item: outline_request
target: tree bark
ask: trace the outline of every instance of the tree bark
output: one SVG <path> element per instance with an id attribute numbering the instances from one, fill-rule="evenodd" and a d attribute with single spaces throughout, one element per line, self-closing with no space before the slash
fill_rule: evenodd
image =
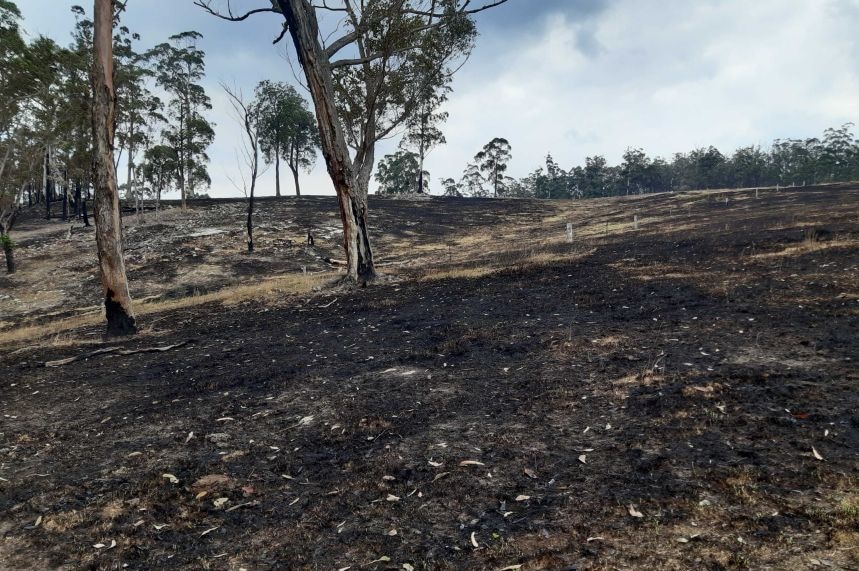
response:
<path id="1" fill-rule="evenodd" d="M 254 249 L 253 234 L 253 218 L 254 196 L 255 185 L 252 181 L 249 197 L 246 228 L 247 228 L 247 249 L 248 253 L 253 253 Z"/>
<path id="2" fill-rule="evenodd" d="M 113 17 L 113 0 L 94 0 L 93 62 L 91 76 L 93 100 L 92 124 L 93 130 L 96 239 L 105 303 L 108 335 L 120 335 L 136 333 L 136 329 L 122 251 L 121 223 L 116 171 L 113 159 L 116 96 L 113 81 L 113 44 L 112 39 Z"/>
<path id="3" fill-rule="evenodd" d="M 290 169 L 293 175 L 294 183 L 295 187 L 296 197 L 301 197 L 300 187 L 299 180 L 299 173 L 298 169 L 290 167 Z"/>
<path id="4" fill-rule="evenodd" d="M 307 0 L 277 0 L 286 22 L 301 65 L 304 71 L 314 104 L 323 154 L 330 177 L 337 193 L 344 234 L 344 245 L 347 261 L 347 278 L 363 285 L 375 278 L 375 270 L 368 232 L 367 199 L 361 192 L 337 112 L 330 63 L 323 53 L 318 37 L 319 31 L 315 10 Z"/>
<path id="5" fill-rule="evenodd" d="M 75 181 L 74 206 L 74 215 L 77 220 L 80 214 L 80 208 L 82 195 L 81 188 L 81 183 L 79 178 L 76 178 Z"/>
<path id="6" fill-rule="evenodd" d="M 63 187 L 63 195 L 62 216 L 62 220 L 67 222 L 68 218 L 68 181 L 64 181 L 65 183 Z"/>
<path id="7" fill-rule="evenodd" d="M 2 242 L 6 262 L 7 272 L 10 274 L 16 271 L 13 248 L 13 244 L 9 236 L 5 233 L 0 236 L 0 242 Z"/>
<path id="8" fill-rule="evenodd" d="M 46 212 L 46 220 L 51 220 L 51 192 L 49 173 L 50 147 L 48 147 L 45 152 L 43 166 L 43 188 L 45 196 Z"/>
<path id="9" fill-rule="evenodd" d="M 281 198 L 280 172 L 280 156 L 279 152 L 280 150 L 278 144 L 275 147 L 275 165 L 276 187 L 276 197 Z"/>

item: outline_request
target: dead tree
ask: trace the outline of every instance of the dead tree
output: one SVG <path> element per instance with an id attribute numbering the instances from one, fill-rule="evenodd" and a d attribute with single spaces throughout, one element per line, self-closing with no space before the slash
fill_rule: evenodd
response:
<path id="1" fill-rule="evenodd" d="M 114 0 L 94 0 L 93 59 L 91 72 L 92 94 L 92 117 L 94 160 L 93 178 L 94 187 L 96 239 L 105 303 L 108 335 L 120 335 L 136 333 L 136 329 L 124 263 L 122 248 L 121 223 L 116 171 L 114 161 L 114 136 L 116 101 L 113 79 L 114 75 L 113 47 L 112 34 L 113 30 Z"/>
<path id="2" fill-rule="evenodd" d="M 253 213 L 256 182 L 260 174 L 259 169 L 259 136 L 255 106 L 246 104 L 240 91 L 234 90 L 222 83 L 222 87 L 228 96 L 237 119 L 244 129 L 246 139 L 242 147 L 243 159 L 250 175 L 250 181 L 249 190 L 242 175 L 243 184 L 241 190 L 248 195 L 248 205 L 246 226 L 247 234 L 247 250 L 250 254 L 254 251 L 253 230 Z"/>

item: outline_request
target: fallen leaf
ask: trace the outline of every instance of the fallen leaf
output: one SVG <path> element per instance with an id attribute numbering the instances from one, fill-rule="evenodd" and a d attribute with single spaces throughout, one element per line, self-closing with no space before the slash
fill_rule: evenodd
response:
<path id="1" fill-rule="evenodd" d="M 42 523 L 43 517 L 44 516 L 39 515 L 32 526 L 37 527 Z"/>
<path id="2" fill-rule="evenodd" d="M 581 454 L 583 455 L 578 456 L 578 461 L 583 464 L 586 464 L 587 462 L 587 458 L 585 454 Z"/>
<path id="3" fill-rule="evenodd" d="M 153 528 L 157 531 L 159 531 L 164 528 L 168 526 L 170 524 L 153 524 Z"/>
<path id="4" fill-rule="evenodd" d="M 96 549 L 101 549 L 107 546 L 103 543 L 97 543 L 92 546 Z"/>
<path id="5" fill-rule="evenodd" d="M 643 513 L 642 513 L 636 509 L 636 507 L 632 504 L 631 503 L 628 507 L 628 513 L 633 517 L 638 518 L 642 518 L 644 517 Z"/>
<path id="6" fill-rule="evenodd" d="M 524 474 L 530 478 L 535 479 L 538 477 L 534 470 L 531 469 L 526 467 L 524 470 Z"/>
<path id="7" fill-rule="evenodd" d="M 520 570 L 523 566 L 522 564 L 517 564 L 515 565 L 511 565 L 500 569 L 497 571 L 516 571 Z"/>
<path id="8" fill-rule="evenodd" d="M 459 463 L 460 466 L 484 466 L 485 464 L 481 462 L 474 460 L 464 460 Z"/>
<path id="9" fill-rule="evenodd" d="M 216 527 L 210 528 L 204 531 L 200 534 L 200 537 L 202 537 L 220 528 L 218 527 L 220 526 Z"/>
<path id="10" fill-rule="evenodd" d="M 199 499 L 198 500 L 208 495 L 208 492 L 206 491 L 202 491 L 197 494 L 196 493 L 195 499 Z"/>
<path id="11" fill-rule="evenodd" d="M 396 529 L 391 529 L 387 534 L 387 535 L 392 537 L 397 535 L 398 533 Z"/>
<path id="12" fill-rule="evenodd" d="M 411 564 L 407 563 L 403 563 L 402 568 L 405 571 L 414 571 L 414 567 Z"/>
<path id="13" fill-rule="evenodd" d="M 169 473 L 165 473 L 161 476 L 166 479 L 171 482 L 170 483 L 174 484 L 178 484 L 179 483 L 179 479 L 174 475 Z"/>
<path id="14" fill-rule="evenodd" d="M 450 474 L 449 472 L 440 472 L 442 473 L 438 473 L 433 479 L 432 482 L 434 482 Z"/>
<path id="15" fill-rule="evenodd" d="M 679 537 L 675 540 L 680 543 L 689 543 L 689 539 L 685 537 Z"/>
<path id="16" fill-rule="evenodd" d="M 479 545 L 476 539 L 476 532 L 472 532 L 470 537 L 471 543 L 475 548 L 479 548 Z"/>
<path id="17" fill-rule="evenodd" d="M 221 497 L 214 500 L 213 504 L 215 508 L 220 508 L 226 503 L 230 500 L 226 497 Z"/>
<path id="18" fill-rule="evenodd" d="M 382 562 L 388 562 L 391 560 L 389 556 L 383 556 L 379 558 L 366 564 L 368 566 L 375 563 Z M 348 569 L 348 568 L 349 567 L 345 568 Z"/>
<path id="19" fill-rule="evenodd" d="M 127 457 L 130 458 L 142 455 L 142 452 L 138 451 L 136 451 L 128 454 Z"/>
<path id="20" fill-rule="evenodd" d="M 194 438 L 194 433 L 192 430 L 187 436 L 184 442 L 186 444 L 192 439 Z"/>
<path id="21" fill-rule="evenodd" d="M 400 501 L 401 498 L 392 494 L 388 494 L 386 498 L 386 501 L 391 502 L 396 502 Z"/>
<path id="22" fill-rule="evenodd" d="M 431 459 L 428 462 L 428 464 L 434 467 L 440 467 L 444 465 L 444 463 L 442 462 L 436 462 Z"/>
<path id="23" fill-rule="evenodd" d="M 532 496 L 524 495 L 518 495 L 515 499 L 515 501 L 520 502 L 526 501 L 530 499 L 531 497 Z"/>
<path id="24" fill-rule="evenodd" d="M 593 537 L 588 537 L 586 540 L 587 544 L 588 543 L 595 541 L 604 541 L 605 539 L 604 537 L 600 536 L 597 536 Z"/>
<path id="25" fill-rule="evenodd" d="M 814 447 L 812 447 L 812 453 L 814 458 L 819 461 L 823 461 L 824 459 Z"/>
<path id="26" fill-rule="evenodd" d="M 212 490 L 228 486 L 231 482 L 231 478 L 222 474 L 209 474 L 199 478 L 191 485 L 192 489 Z"/>

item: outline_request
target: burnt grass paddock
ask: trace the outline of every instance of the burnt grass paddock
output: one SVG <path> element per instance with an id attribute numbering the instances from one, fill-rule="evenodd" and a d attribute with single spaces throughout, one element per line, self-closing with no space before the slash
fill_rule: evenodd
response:
<path id="1" fill-rule="evenodd" d="M 421 266 L 383 266 L 388 278 L 364 290 L 328 289 L 275 301 L 248 299 L 235 304 L 210 303 L 172 310 L 138 338 L 79 346 L 26 341 L 0 347 L 0 569 L 222 569 L 227 570 L 338 569 L 859 569 L 859 189 L 809 189 L 745 198 L 689 194 L 679 206 L 675 195 L 567 204 L 511 201 L 376 201 L 380 259 L 399 262 L 420 253 L 420 245 L 449 244 Z M 523 237 L 491 252 L 483 242 L 470 251 L 464 234 L 490 234 L 513 214 L 522 217 Z M 161 353 L 96 356 L 55 368 L 43 363 L 117 345 L 130 350 L 185 342 L 189 344 Z M 562 231 L 565 215 L 575 222 L 578 242 L 533 244 L 529 235 Z M 333 201 L 300 202 L 296 216 L 323 217 Z M 628 227 L 632 204 L 645 222 L 637 233 Z M 78 331 L 92 340 L 98 326 Z"/>

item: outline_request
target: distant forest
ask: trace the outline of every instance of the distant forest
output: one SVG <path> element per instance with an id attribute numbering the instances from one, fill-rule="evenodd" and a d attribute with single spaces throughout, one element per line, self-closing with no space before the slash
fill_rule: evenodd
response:
<path id="1" fill-rule="evenodd" d="M 768 150 L 753 145 L 739 148 L 731 155 L 726 155 L 713 146 L 698 148 L 686 153 L 676 153 L 669 160 L 659 157 L 652 158 L 641 148 L 627 148 L 620 165 L 610 166 L 603 156 L 587 157 L 585 163 L 565 171 L 550 153 L 544 164 L 522 179 L 496 175 L 499 171 L 504 172 L 511 155 L 509 143 L 503 139 L 493 139 L 494 147 L 500 141 L 507 146 L 506 161 L 487 164 L 484 158 L 488 144 L 468 167 L 459 181 L 449 178 L 441 180 L 443 194 L 449 196 L 469 196 L 530 197 L 555 199 L 603 197 L 698 189 L 733 188 L 768 186 L 801 186 L 859 179 L 859 142 L 853 134 L 853 123 L 848 123 L 840 127 L 826 129 L 821 138 L 775 140 Z M 380 190 L 386 194 L 414 191 L 414 185 L 383 185 Z M 415 175 L 400 178 L 415 180 Z"/>

